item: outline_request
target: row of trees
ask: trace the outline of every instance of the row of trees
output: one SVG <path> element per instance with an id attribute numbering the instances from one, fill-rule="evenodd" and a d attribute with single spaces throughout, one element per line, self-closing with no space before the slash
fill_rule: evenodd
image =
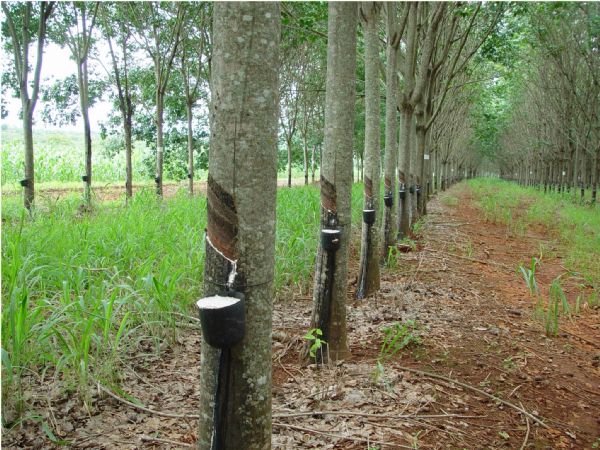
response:
<path id="1" fill-rule="evenodd" d="M 222 350 L 202 345 L 202 382 L 201 447 L 210 447 L 215 429 L 227 425 L 227 448 L 264 448 L 270 441 L 270 332 L 278 143 L 285 145 L 290 185 L 294 146 L 300 144 L 306 182 L 320 164 L 321 238 L 317 252 L 311 328 L 319 328 L 327 344 L 317 362 L 347 358 L 346 311 L 351 206 L 354 160 L 358 160 L 364 188 L 360 265 L 356 297 L 365 298 L 379 290 L 379 266 L 400 239 L 410 236 L 411 226 L 426 211 L 429 194 L 464 176 L 472 176 L 495 159 L 504 174 L 554 166 L 556 161 L 571 166 L 583 178 L 594 175 L 589 158 L 598 158 L 598 76 L 585 68 L 597 67 L 597 22 L 590 6 L 565 6 L 569 19 L 589 29 L 586 35 L 573 31 L 551 13 L 552 4 L 508 11 L 505 3 L 442 3 L 234 3 L 3 3 L 7 43 L 14 55 L 17 92 L 22 98 L 26 149 L 25 206 L 33 203 L 33 168 L 32 115 L 40 90 L 40 69 L 46 36 L 68 46 L 77 64 L 77 86 L 84 125 L 92 91 L 86 63 L 103 36 L 111 61 L 107 64 L 127 153 L 127 193 L 131 195 L 131 143 L 137 133 L 155 142 L 157 194 L 161 195 L 167 144 L 175 129 L 164 130 L 165 122 L 185 121 L 190 191 L 194 174 L 194 106 L 210 95 L 210 149 L 208 167 L 205 290 L 207 295 L 233 290 L 245 295 L 246 335 L 230 352 L 231 376 L 223 387 L 215 374 L 222 365 Z M 520 41 L 503 44 L 505 36 L 523 25 L 540 24 L 531 35 L 533 64 L 518 63 Z M 210 396 L 216 391 L 230 393 L 218 427 Z M 88 118 L 86 127 L 86 187 L 91 187 L 91 143 Z M 498 66 L 522 70 L 523 78 L 514 77 L 509 90 Z M 29 82 L 29 43 L 38 39 L 33 82 Z M 569 34 L 577 51 L 563 50 L 561 36 Z M 152 63 L 150 71 L 138 62 L 147 57 Z M 61 37 L 53 37 L 52 26 Z"/>
<path id="2" fill-rule="evenodd" d="M 398 239 L 409 234 L 411 224 L 425 211 L 428 190 L 433 188 L 431 167 L 443 168 L 446 183 L 464 169 L 475 170 L 478 161 L 469 156 L 468 127 L 459 121 L 467 118 L 473 96 L 461 93 L 460 84 L 467 84 L 471 60 L 495 28 L 502 14 L 502 6 L 420 3 L 393 4 L 332 2 L 328 5 L 326 63 L 308 56 L 318 52 L 320 43 L 312 47 L 308 39 L 286 42 L 297 50 L 291 58 L 281 54 L 279 62 L 284 71 L 280 77 L 281 112 L 277 117 L 277 72 L 279 36 L 271 15 L 278 13 L 278 5 L 244 3 L 215 5 L 213 65 L 211 83 L 211 144 L 208 185 L 208 218 L 205 277 L 206 295 L 243 293 L 246 310 L 246 335 L 241 343 L 226 350 L 204 345 L 202 349 L 202 399 L 199 447 L 210 448 L 216 441 L 225 448 L 261 448 L 270 446 L 270 326 L 272 281 L 278 120 L 284 133 L 289 159 L 292 136 L 309 117 L 318 120 L 319 108 L 311 108 L 312 99 L 317 98 L 320 68 L 326 68 L 322 162 L 320 181 L 321 222 L 320 239 L 317 250 L 311 325 L 322 333 L 324 349 L 316 356 L 317 363 L 346 358 L 349 353 L 346 334 L 346 317 L 355 123 L 357 105 L 364 104 L 364 204 L 358 298 L 370 296 L 379 289 L 379 263 Z M 381 154 L 381 98 L 385 106 L 384 203 L 386 210 L 382 215 L 380 188 Z M 240 376 L 222 378 L 219 372 L 224 367 Z M 362 68 L 359 50 L 361 42 L 364 46 Z M 399 203 L 398 185 L 405 194 Z M 253 48 L 249 40 L 262 43 Z"/>
<path id="3" fill-rule="evenodd" d="M 518 77 L 509 95 L 513 96 L 509 113 L 499 138 L 500 142 L 498 157 L 501 175 L 506 178 L 518 180 L 525 184 L 536 184 L 550 189 L 567 190 L 580 188 L 582 197 L 586 188 L 592 190 L 592 201 L 595 203 L 600 167 L 600 23 L 600 3 L 583 3 L 539 4 L 516 25 L 523 27 L 526 31 L 523 45 L 517 50 L 523 54 Z"/>
<path id="4" fill-rule="evenodd" d="M 91 129 L 89 110 L 100 98 L 112 99 L 114 110 L 110 117 L 102 122 L 103 134 L 116 136 L 125 155 L 127 196 L 132 196 L 132 146 L 134 140 L 142 140 L 155 150 L 154 158 L 145 162 L 148 169 L 155 177 L 157 193 L 161 194 L 166 165 L 169 177 L 188 177 L 192 193 L 195 168 L 206 168 L 207 155 L 202 149 L 207 146 L 208 117 L 205 111 L 209 101 L 212 46 L 212 5 L 208 3 L 157 3 L 41 2 L 37 3 L 3 2 L 4 51 L 12 54 L 14 63 L 3 76 L 3 89 L 10 87 L 21 97 L 25 140 L 25 204 L 29 209 L 34 199 L 33 117 L 38 98 L 43 101 L 43 120 L 56 124 L 74 122 L 81 116 L 85 135 L 85 197 L 88 202 L 93 178 Z M 280 141 L 287 154 L 279 162 L 279 167 L 287 165 L 288 182 L 291 186 L 292 167 L 299 162 L 303 166 L 305 182 L 315 181 L 322 157 L 326 58 L 326 5 L 315 3 L 290 3 L 282 5 L 282 61 L 280 73 Z M 484 33 L 483 15 L 493 17 L 494 11 L 452 6 L 439 13 L 440 24 L 426 33 L 434 34 L 431 55 L 439 59 L 430 77 L 413 63 L 408 71 L 424 76 L 415 95 L 419 105 L 431 104 L 425 134 L 430 133 L 439 113 L 434 110 L 446 103 L 450 81 L 463 71 L 477 44 L 472 36 Z M 395 41 L 385 50 L 381 45 L 371 48 L 378 53 L 373 61 L 379 69 L 371 74 L 392 80 L 375 88 L 382 98 L 391 98 L 395 77 L 385 73 L 404 69 L 406 48 L 402 35 L 409 21 L 407 10 L 395 11 L 397 24 L 384 24 L 382 7 L 378 5 L 372 27 L 380 42 L 386 39 L 386 27 L 399 27 Z M 68 49 L 74 62 L 74 75 L 45 85 L 41 77 L 44 46 L 49 41 Z M 357 101 L 354 152 L 358 177 L 363 178 L 365 165 L 373 162 L 363 144 L 367 128 L 364 102 Z M 367 84 L 363 84 L 366 62 L 361 58 L 357 61 L 358 97 L 365 97 Z M 388 137 L 387 165 L 388 191 L 394 189 L 396 177 L 389 174 L 394 145 Z M 437 32 L 447 23 L 453 26 L 445 49 L 438 41 Z M 429 13 L 420 12 L 413 31 L 426 24 Z M 391 100 L 386 113 L 390 120 L 399 120 Z M 364 52 L 366 40 L 359 33 L 358 52 Z M 399 59 L 384 70 L 382 61 L 390 58 Z M 472 13 L 478 18 L 471 23 L 464 19 Z M 418 39 L 423 40 L 426 29 L 419 28 Z M 420 54 L 421 48 L 417 44 L 414 49 Z"/>
<path id="5" fill-rule="evenodd" d="M 189 186 L 193 193 L 194 154 L 198 152 L 198 142 L 206 132 L 194 129 L 194 109 L 201 99 L 207 99 L 211 49 L 210 32 L 212 5 L 207 3 L 132 2 L 128 3 L 74 2 L 2 2 L 4 19 L 2 25 L 6 53 L 12 54 L 14 63 L 3 76 L 3 90 L 10 85 L 21 99 L 25 147 L 25 179 L 21 182 L 25 191 L 25 207 L 31 208 L 34 197 L 34 173 L 33 114 L 40 95 L 45 102 L 43 118 L 52 123 L 74 122 L 81 116 L 85 140 L 85 199 L 89 204 L 92 181 L 92 141 L 89 108 L 106 94 L 115 104 L 114 114 L 102 124 L 106 131 L 122 137 L 126 163 L 126 193 L 129 198 L 132 194 L 131 152 L 134 139 L 144 140 L 156 149 L 155 178 L 158 194 L 162 195 L 165 147 L 165 113 L 169 115 L 171 125 L 169 142 L 171 149 L 187 139 L 187 151 Z M 76 76 L 56 81 L 53 85 L 42 86 L 41 73 L 45 44 L 50 41 L 68 49 L 76 69 Z M 34 45 L 36 52 L 34 57 L 29 54 Z M 89 70 L 93 63 L 95 70 Z"/>

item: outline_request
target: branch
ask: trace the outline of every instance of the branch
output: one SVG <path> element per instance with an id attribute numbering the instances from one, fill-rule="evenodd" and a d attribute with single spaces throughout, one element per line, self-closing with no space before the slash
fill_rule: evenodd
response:
<path id="1" fill-rule="evenodd" d="M 45 38 L 47 21 L 56 3 L 52 2 L 47 3 L 43 1 L 40 5 L 40 21 L 38 29 L 37 59 L 33 83 L 33 89 L 30 108 L 32 112 L 39 96 L 39 89 L 41 70 L 43 55 L 43 49 Z"/>
<path id="2" fill-rule="evenodd" d="M 21 46 L 17 36 L 16 29 L 8 8 L 4 2 L 2 2 L 1 6 L 7 20 L 9 30 L 13 44 L 13 52 L 15 60 L 15 67 L 19 81 L 21 81 L 22 75 L 22 69 L 23 67 L 21 51 Z"/>

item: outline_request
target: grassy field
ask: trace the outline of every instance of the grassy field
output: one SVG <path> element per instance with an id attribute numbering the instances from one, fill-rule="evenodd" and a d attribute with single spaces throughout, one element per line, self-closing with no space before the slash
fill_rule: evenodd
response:
<path id="1" fill-rule="evenodd" d="M 596 292 L 600 292 L 600 206 L 579 205 L 579 191 L 572 193 L 544 193 L 537 189 L 499 180 L 485 179 L 475 179 L 467 182 L 486 218 L 494 222 L 507 224 L 509 232 L 523 236 L 527 227 L 536 225 L 545 227 L 550 236 L 554 238 L 561 248 L 561 253 L 564 257 L 564 264 L 574 275 L 581 276 Z M 541 248 L 540 255 L 546 250 Z"/>
<path id="2" fill-rule="evenodd" d="M 32 218 L 24 212 L 19 196 L 6 198 L 2 205 L 2 376 L 3 407 L 21 412 L 28 409 L 20 386 L 24 376 L 37 373 L 42 378 L 52 377 L 67 389 L 78 392 L 85 402 L 93 380 L 115 381 L 122 358 L 132 353 L 143 342 L 150 342 L 157 351 L 175 341 L 178 327 L 196 313 L 191 305 L 202 293 L 204 254 L 203 232 L 206 218 L 206 200 L 201 196 L 190 198 L 183 190 L 175 197 L 157 201 L 153 190 L 149 189 L 135 196 L 128 207 L 119 202 L 102 202 L 91 215 L 79 215 L 76 210 L 80 200 L 76 193 L 55 202 L 39 203 Z M 290 292 L 309 292 L 313 272 L 319 225 L 319 188 L 314 186 L 278 190 L 276 258 L 276 289 L 279 297 L 288 298 Z M 354 224 L 359 223 L 362 200 L 362 185 L 355 185 L 353 197 Z"/>
<path id="3" fill-rule="evenodd" d="M 34 142 L 36 182 L 42 183 L 49 182 L 59 183 L 68 182 L 80 182 L 84 169 L 84 140 L 82 132 L 58 130 L 34 130 Z M 18 187 L 18 182 L 23 176 L 24 167 L 23 140 L 22 130 L 11 128 L 2 128 L 2 147 L 1 151 L 2 165 L 1 173 L 3 189 Z M 105 182 L 121 180 L 125 180 L 125 154 L 121 152 L 115 156 L 111 155 L 107 148 L 111 143 L 101 140 L 99 135 L 95 134 L 92 137 L 94 181 Z M 133 175 L 135 182 L 149 179 L 144 174 L 143 159 L 148 156 L 150 150 L 142 142 L 136 142 L 133 151 Z"/>
<path id="4" fill-rule="evenodd" d="M 81 177 L 84 173 L 84 141 L 83 134 L 77 131 L 51 130 L 43 130 L 35 129 L 34 134 L 34 149 L 36 189 L 41 190 L 48 189 L 81 188 Z M 99 134 L 92 134 L 92 149 L 93 185 L 98 186 L 123 186 L 125 178 L 125 153 L 118 141 L 113 138 L 102 140 Z M 1 180 L 3 192 L 20 191 L 19 180 L 23 178 L 24 169 L 23 136 L 21 129 L 11 128 L 2 128 L 1 164 Z M 148 160 L 153 160 L 153 150 L 141 142 L 135 142 L 132 155 L 133 177 L 134 183 L 152 185 L 154 176 L 153 168 L 148 166 Z M 304 173 L 302 169 L 294 165 L 292 171 L 293 178 L 304 178 Z M 187 161 L 180 161 L 177 165 L 178 173 L 187 173 Z M 207 172 L 196 168 L 195 175 L 196 180 L 205 179 Z M 165 182 L 170 180 L 168 168 L 165 164 Z M 287 178 L 287 170 L 282 170 L 279 174 L 279 178 Z"/>

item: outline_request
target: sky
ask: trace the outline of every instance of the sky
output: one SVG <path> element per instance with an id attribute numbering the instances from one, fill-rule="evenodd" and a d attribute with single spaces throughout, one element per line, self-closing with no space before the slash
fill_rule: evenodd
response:
<path id="1" fill-rule="evenodd" d="M 57 45 L 53 43 L 47 43 L 45 46 L 41 75 L 41 87 L 49 84 L 56 80 L 64 79 L 67 76 L 76 73 L 76 65 L 74 61 L 70 59 L 70 53 L 67 48 L 62 49 Z M 21 106 L 20 99 L 12 97 L 13 91 L 9 89 L 3 96 L 3 100 L 9 113 L 7 117 L 1 121 L 10 127 L 21 127 L 22 123 L 19 117 Z M 34 112 L 35 123 L 34 129 L 61 129 L 66 130 L 83 131 L 83 124 L 80 117 L 75 125 L 54 126 L 42 122 L 41 117 L 41 111 L 44 107 L 40 96 Z M 90 120 L 92 131 L 96 132 L 100 132 L 99 122 L 107 117 L 111 110 L 111 106 L 110 102 L 104 101 L 98 101 L 94 106 L 90 108 Z M 3 52 L 2 57 L 3 61 L 2 65 L 5 67 L 13 63 L 12 55 L 7 55 Z M 31 64 L 33 64 L 35 54 L 30 51 Z"/>

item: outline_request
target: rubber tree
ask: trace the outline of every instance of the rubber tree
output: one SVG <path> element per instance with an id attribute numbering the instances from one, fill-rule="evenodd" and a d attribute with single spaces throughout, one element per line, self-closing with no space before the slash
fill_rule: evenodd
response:
<path id="1" fill-rule="evenodd" d="M 33 134 L 33 115 L 39 95 L 41 71 L 43 58 L 43 51 L 46 39 L 48 22 L 56 2 L 40 2 L 36 4 L 32 2 L 2 2 L 1 6 L 5 17 L 8 33 L 4 41 L 5 45 L 13 55 L 15 74 L 15 87 L 21 101 L 24 142 L 25 165 L 24 190 L 24 206 L 29 210 L 33 207 L 35 191 Z M 29 78 L 31 65 L 29 56 L 30 47 L 34 39 L 36 43 L 36 55 L 33 67 L 33 80 Z M 36 13 L 34 7 L 38 8 Z"/>
<path id="2" fill-rule="evenodd" d="M 90 101 L 89 90 L 89 74 L 88 65 L 93 33 L 96 21 L 99 6 L 99 2 L 58 2 L 57 23 L 51 37 L 61 46 L 67 46 L 77 67 L 77 83 L 82 121 L 83 121 L 84 135 L 85 173 L 83 178 L 84 186 L 84 203 L 86 207 L 90 208 L 91 198 L 92 170 L 92 147 L 91 128 L 89 114 Z"/>
<path id="3" fill-rule="evenodd" d="M 201 86 L 210 76 L 211 44 L 209 34 L 209 25 L 212 12 L 210 4 L 206 3 L 199 3 L 189 12 L 182 35 L 182 41 L 179 48 L 178 68 L 182 77 L 186 111 L 187 127 L 188 173 L 188 188 L 190 195 L 194 194 L 194 145 L 192 120 L 193 122 L 193 109 L 201 97 L 202 91 Z"/>
<path id="4" fill-rule="evenodd" d="M 436 28 L 436 43 L 427 70 L 422 72 L 425 86 L 422 97 L 415 110 L 416 124 L 416 158 L 417 164 L 416 171 L 421 181 L 421 194 L 418 198 L 418 215 L 426 214 L 426 206 L 430 187 L 432 151 L 425 148 L 431 145 L 429 136 L 431 128 L 435 122 L 444 103 L 448 98 L 448 93 L 452 88 L 454 95 L 470 83 L 470 79 L 458 81 L 457 77 L 464 74 L 468 64 L 490 35 L 498 23 L 504 11 L 503 5 L 497 5 L 496 9 L 489 12 L 489 17 L 481 18 L 481 3 L 474 6 L 458 4 L 451 4 L 450 10 L 443 17 L 441 26 Z M 476 30 L 478 23 L 482 30 Z"/>
<path id="5" fill-rule="evenodd" d="M 130 199 L 133 194 L 132 179 L 132 129 L 134 109 L 132 91 L 129 74 L 131 61 L 130 60 L 131 55 L 130 50 L 132 46 L 131 30 L 124 19 L 124 6 L 119 3 L 112 4 L 103 3 L 100 12 L 102 27 L 108 44 L 112 67 L 112 75 L 117 91 L 117 98 L 123 126 L 126 163 L 126 198 Z"/>
<path id="6" fill-rule="evenodd" d="M 181 38 L 181 32 L 183 27 L 186 10 L 190 5 L 185 3 L 153 2 L 131 2 L 127 4 L 129 8 L 129 19 L 136 31 L 134 37 L 153 61 L 155 82 L 155 104 L 156 110 L 155 114 L 156 134 L 156 174 L 155 179 L 157 196 L 163 196 L 163 180 L 164 142 L 163 132 L 164 120 L 165 96 L 173 64 Z"/>
<path id="7" fill-rule="evenodd" d="M 405 42 L 406 48 L 401 66 L 401 70 L 404 82 L 401 96 L 400 107 L 401 116 L 400 123 L 399 152 L 399 162 L 398 166 L 400 187 L 405 190 L 406 196 L 400 203 L 399 238 L 407 237 L 410 229 L 410 222 L 409 218 L 410 210 L 408 191 L 410 180 L 409 176 L 410 172 L 411 134 L 412 120 L 414 108 L 410 100 L 412 92 L 414 88 L 414 70 L 416 62 L 417 42 L 417 18 L 419 3 L 409 3 L 406 7 L 408 8 L 408 12 L 406 36 Z"/>
<path id="8" fill-rule="evenodd" d="M 299 129 L 299 123 L 302 107 L 303 86 L 305 77 L 307 70 L 307 62 L 308 54 L 307 45 L 305 44 L 298 47 L 294 48 L 294 52 L 290 52 L 288 47 L 281 53 L 289 56 L 282 61 L 282 70 L 280 92 L 280 106 L 281 110 L 280 119 L 280 123 L 286 145 L 287 153 L 287 186 L 292 187 L 292 154 L 295 135 Z"/>
<path id="9" fill-rule="evenodd" d="M 320 216 L 321 234 L 326 230 L 339 230 L 339 247 L 335 254 L 334 264 L 328 264 L 328 252 L 323 249 L 323 243 L 321 240 L 317 250 L 313 297 L 313 308 L 311 320 L 311 328 L 317 328 L 322 331 L 327 351 L 321 353 L 322 358 L 343 359 L 349 356 L 346 325 L 346 300 L 348 288 L 348 260 L 351 226 L 351 209 L 353 136 L 354 126 L 357 12 L 357 4 L 350 2 L 329 2 L 328 8 L 327 74 L 326 79 L 325 110 L 325 135 L 323 153 L 321 160 L 320 199 L 321 209 Z"/>
<path id="10" fill-rule="evenodd" d="M 398 28 L 397 6 L 395 2 L 385 3 L 387 16 L 386 29 L 387 38 L 386 53 L 386 106 L 385 129 L 384 178 L 384 205 L 382 261 L 387 260 L 389 249 L 394 245 L 397 232 L 396 228 L 398 209 L 396 182 L 397 162 L 397 135 L 398 131 L 397 106 L 399 92 L 398 87 L 397 60 L 399 45 L 407 20 L 408 7 L 404 8 L 401 24 Z"/>
<path id="11" fill-rule="evenodd" d="M 445 3 L 411 3 L 408 18 L 406 41 L 406 51 L 403 56 L 404 64 L 400 65 L 404 78 L 404 86 L 401 103 L 400 166 L 400 179 L 406 190 L 407 201 L 403 201 L 401 206 L 400 237 L 408 236 L 411 224 L 411 209 L 415 207 L 416 196 L 415 191 L 421 180 L 417 179 L 413 162 L 416 162 L 415 129 L 415 108 L 423 101 L 423 94 L 427 86 L 427 73 L 436 41 L 435 40 L 436 33 L 443 15 L 447 7 Z M 425 32 L 421 45 L 419 47 L 419 28 L 424 28 Z"/>
<path id="12" fill-rule="evenodd" d="M 243 293 L 246 317 L 245 334 L 242 341 L 230 350 L 231 376 L 223 388 L 228 394 L 228 401 L 218 425 L 213 412 L 219 350 L 203 343 L 201 350 L 199 449 L 215 448 L 211 443 L 217 425 L 227 430 L 218 449 L 263 449 L 271 446 L 271 332 L 274 266 L 275 228 L 275 210 L 277 179 L 278 87 L 280 23 L 279 4 L 272 2 L 218 2 L 214 5 L 213 28 L 213 52 L 211 76 L 210 139 L 207 204 L 206 256 L 204 286 L 206 297 L 231 289 Z"/>
<path id="13" fill-rule="evenodd" d="M 365 49 L 364 53 L 365 65 L 365 143 L 363 223 L 362 228 L 360 261 L 356 297 L 360 299 L 370 296 L 379 289 L 380 281 L 379 263 L 380 259 L 379 242 L 380 219 L 378 214 L 380 195 L 380 106 L 379 83 L 379 68 L 381 63 L 379 57 L 379 43 L 378 28 L 379 12 L 381 5 L 376 2 L 363 2 L 360 7 L 360 11 L 364 26 Z"/>

